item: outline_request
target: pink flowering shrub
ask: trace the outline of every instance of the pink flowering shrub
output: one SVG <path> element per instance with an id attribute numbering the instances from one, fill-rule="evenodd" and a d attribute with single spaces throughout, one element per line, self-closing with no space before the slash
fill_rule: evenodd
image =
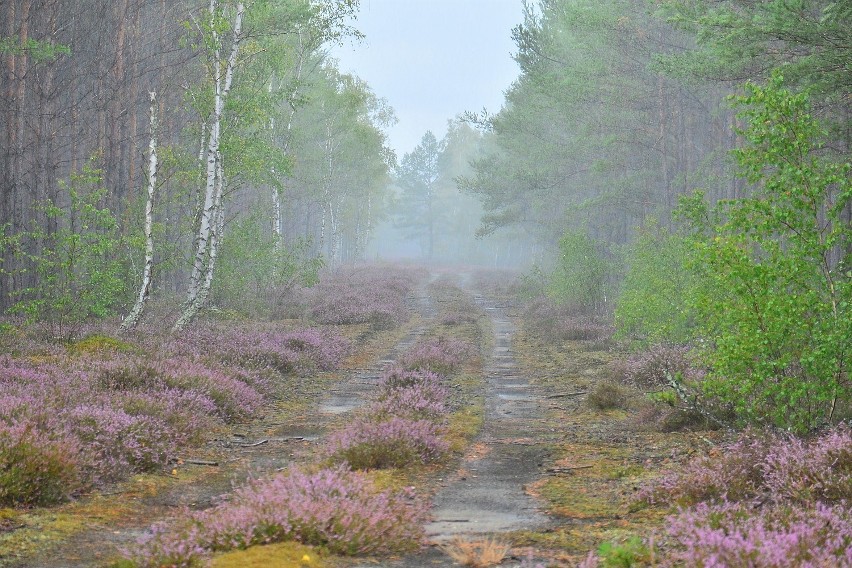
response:
<path id="1" fill-rule="evenodd" d="M 356 469 L 376 469 L 400 467 L 416 463 L 429 463 L 437 460 L 445 455 L 449 447 L 448 443 L 441 438 L 438 426 L 428 420 L 412 420 L 394 416 L 388 420 L 377 422 L 362 418 L 350 422 L 345 428 L 333 433 L 327 438 L 325 452 L 331 461 L 337 463 L 346 463 Z"/>
<path id="2" fill-rule="evenodd" d="M 168 463 L 168 453 L 174 446 L 165 423 L 148 416 L 132 416 L 118 409 L 85 405 L 81 405 L 63 413 L 61 421 L 66 431 L 80 442 L 82 466 L 87 472 L 87 478 L 96 485 L 121 479 L 139 471 L 149 471 Z"/>
<path id="3" fill-rule="evenodd" d="M 703 501 L 733 501 L 753 499 L 782 503 L 787 502 L 810 503 L 817 501 L 831 502 L 852 501 L 852 427 L 840 426 L 808 442 L 790 436 L 747 430 L 734 442 L 708 455 L 693 460 L 681 470 L 667 475 L 649 485 L 640 492 L 640 497 L 650 502 L 658 501 L 688 505 Z"/>
<path id="4" fill-rule="evenodd" d="M 198 326 L 182 337 L 173 340 L 172 351 L 180 355 L 191 353 L 199 357 L 217 359 L 223 362 L 261 370 L 269 369 L 285 374 L 310 372 L 317 369 L 324 370 L 335 369 L 351 347 L 347 339 L 334 332 L 315 329 L 305 329 L 286 331 L 278 329 L 261 329 L 253 327 L 223 328 Z"/>
<path id="5" fill-rule="evenodd" d="M 377 401 L 367 407 L 365 414 L 374 420 L 381 421 L 395 416 L 412 420 L 422 420 L 441 421 L 447 412 L 446 401 L 448 397 L 448 390 L 437 382 L 431 382 L 421 381 L 406 387 L 383 389 Z"/>
<path id="6" fill-rule="evenodd" d="M 170 454 L 201 438 L 217 420 L 246 417 L 260 408 L 264 396 L 241 379 L 242 374 L 176 357 L 144 360 L 138 355 L 108 353 L 108 360 L 91 353 L 84 359 L 58 353 L 48 363 L 34 364 L 28 360 L 0 357 L 0 428 L 4 428 L 4 441 L 0 450 L 0 475 L 6 474 L 1 500 L 9 504 L 52 503 L 67 497 L 78 490 L 119 480 L 137 472 L 154 470 L 166 466 Z M 20 439 L 12 440 L 12 432 L 21 435 Z"/>
<path id="7" fill-rule="evenodd" d="M 376 329 L 389 329 L 397 326 L 409 316 L 405 301 L 413 288 L 414 276 L 399 270 L 380 268 L 361 269 L 341 270 L 322 279 L 320 283 L 312 289 L 313 296 L 310 308 L 310 316 L 317 322 L 327 324 L 346 324 L 371 323 Z"/>
<path id="8" fill-rule="evenodd" d="M 232 361 L 255 368 L 270 368 L 285 374 L 310 371 L 314 369 L 329 370 L 336 368 L 349 349 L 348 341 L 336 334 L 313 329 L 305 329 L 291 332 L 245 332 L 229 337 L 222 349 L 222 355 Z"/>
<path id="9" fill-rule="evenodd" d="M 828 502 L 845 502 L 852 506 L 852 427 L 842 425 L 809 442 L 793 437 L 786 437 L 782 443 L 775 444 L 770 448 L 763 461 L 764 485 L 776 501 L 812 502 L 817 500 Z"/>
<path id="10" fill-rule="evenodd" d="M 379 382 L 378 387 L 381 392 L 385 392 L 392 389 L 405 388 L 421 384 L 428 385 L 435 385 L 435 387 L 440 387 L 442 380 L 441 376 L 431 371 L 418 369 L 412 370 L 405 369 L 401 367 L 395 366 L 386 370 L 382 375 Z"/>
<path id="11" fill-rule="evenodd" d="M 452 338 L 438 337 L 440 338 L 423 340 L 414 345 L 401 357 L 400 362 L 406 369 L 430 371 L 442 375 L 448 375 L 460 368 L 465 359 L 474 355 L 475 351 L 472 345 L 464 341 Z"/>
<path id="12" fill-rule="evenodd" d="M 746 431 L 735 441 L 707 456 L 693 460 L 680 471 L 665 476 L 642 490 L 641 497 L 650 502 L 666 502 L 692 506 L 669 518 L 668 531 L 674 546 L 665 565 L 714 567 L 739 566 L 778 568 L 805 566 L 827 566 L 852 567 L 852 513 L 849 508 L 852 498 L 852 428 L 841 425 L 809 441 L 777 433 Z"/>
<path id="13" fill-rule="evenodd" d="M 227 421 L 235 421 L 249 417 L 258 411 L 264 400 L 262 394 L 256 389 L 223 368 L 217 368 L 183 358 L 171 358 L 155 362 L 155 368 L 166 387 L 184 390 L 191 390 L 207 396 L 213 401 L 221 418 Z"/>
<path id="14" fill-rule="evenodd" d="M 7 425 L 0 420 L 0 506 L 23 505 L 50 505 L 64 500 L 80 487 L 80 472 L 75 458 L 78 448 L 77 441 L 59 433 L 51 436 L 30 424 L 23 422 Z"/>
<path id="15" fill-rule="evenodd" d="M 196 566 L 205 554 L 288 540 L 324 547 L 335 554 L 355 555 L 403 552 L 417 549 L 423 541 L 422 523 L 426 520 L 427 509 L 425 503 L 408 490 L 397 492 L 379 491 L 366 476 L 341 466 L 312 473 L 295 470 L 253 483 L 236 491 L 230 500 L 209 510 L 192 514 L 177 522 L 155 526 L 152 533 L 141 540 L 138 549 L 129 555 L 139 566 L 145 568 L 166 566 L 183 567 Z"/>
<path id="16" fill-rule="evenodd" d="M 749 503 L 722 503 L 712 505 L 703 503 L 669 519 L 668 533 L 678 544 L 671 552 L 666 565 L 712 567 L 746 566 L 752 568 L 789 568 L 809 566 L 847 568 L 852 567 L 852 516 L 848 507 L 840 505 L 830 506 L 821 504 L 805 507 L 774 505 L 755 510 Z"/>

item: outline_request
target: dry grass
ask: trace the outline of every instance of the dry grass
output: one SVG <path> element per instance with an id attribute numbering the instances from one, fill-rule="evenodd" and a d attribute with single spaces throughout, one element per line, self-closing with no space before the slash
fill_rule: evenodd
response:
<path id="1" fill-rule="evenodd" d="M 501 563 L 510 550 L 510 546 L 495 538 L 490 538 L 482 540 L 468 541 L 457 537 L 441 546 L 442 550 L 456 562 L 460 565 L 475 568 L 487 568 Z"/>

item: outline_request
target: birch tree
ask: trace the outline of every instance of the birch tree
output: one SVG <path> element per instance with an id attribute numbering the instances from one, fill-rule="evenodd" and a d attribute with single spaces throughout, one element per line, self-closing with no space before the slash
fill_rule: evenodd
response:
<path id="1" fill-rule="evenodd" d="M 157 181 L 158 158 L 157 153 L 157 118 L 156 91 L 151 91 L 150 96 L 150 124 L 149 128 L 150 134 L 148 172 L 147 196 L 145 208 L 145 223 L 144 227 L 145 247 L 145 258 L 140 289 L 134 307 L 124 320 L 121 327 L 126 331 L 136 326 L 141 316 L 150 293 L 154 260 L 153 222 L 154 199 Z"/>
<path id="2" fill-rule="evenodd" d="M 218 243 L 217 235 L 221 232 L 217 227 L 220 218 L 224 216 L 222 195 L 224 183 L 220 149 L 223 116 L 226 102 L 231 90 L 242 38 L 242 29 L 245 6 L 244 2 L 237 3 L 231 28 L 230 47 L 223 43 L 219 29 L 226 21 L 227 11 L 220 8 L 218 0 L 209 0 L 209 27 L 214 96 L 212 113 L 209 123 L 209 133 L 206 155 L 206 172 L 203 202 L 195 240 L 195 252 L 184 309 L 182 314 L 175 324 L 174 330 L 179 331 L 194 319 L 207 297 L 214 270 Z M 228 56 L 223 57 L 227 48 Z"/>

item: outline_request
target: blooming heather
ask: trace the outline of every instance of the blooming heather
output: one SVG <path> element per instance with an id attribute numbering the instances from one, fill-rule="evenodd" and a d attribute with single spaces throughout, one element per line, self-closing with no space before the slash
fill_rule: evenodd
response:
<path id="1" fill-rule="evenodd" d="M 441 376 L 431 371 L 418 369 L 410 370 L 395 366 L 386 370 L 382 375 L 379 382 L 378 387 L 381 392 L 385 392 L 393 389 L 410 387 L 418 384 L 431 385 L 438 389 L 443 381 Z"/>
<path id="2" fill-rule="evenodd" d="M 414 279 L 412 274 L 397 270 L 373 269 L 340 270 L 325 278 L 312 290 L 313 296 L 310 309 L 310 315 L 316 322 L 330 324 L 344 324 L 371 323 L 375 328 L 384 329 L 396 327 L 407 318 L 408 314 L 405 302 L 413 287 Z"/>
<path id="3" fill-rule="evenodd" d="M 848 507 L 818 504 L 807 507 L 775 505 L 755 510 L 752 505 L 743 503 L 724 503 L 712 505 L 702 503 L 692 509 L 670 518 L 668 524 L 668 534 L 679 544 L 670 554 L 668 565 L 714 567 L 747 566 L 753 568 L 835 567 L 840 568 L 852 568 L 852 516 Z"/>
<path id="4" fill-rule="evenodd" d="M 600 340 L 610 338 L 614 332 L 612 326 L 591 315 L 580 313 L 573 306 L 556 304 L 551 298 L 541 297 L 528 304 L 523 315 L 526 326 L 542 340 L 550 342 L 556 342 L 570 340 Z"/>
<path id="5" fill-rule="evenodd" d="M 403 355 L 400 361 L 405 368 L 411 370 L 426 370 L 445 375 L 450 374 L 458 369 L 467 357 L 472 356 L 475 352 L 472 345 L 464 341 L 452 338 L 439 337 L 418 342 Z"/>
<path id="6" fill-rule="evenodd" d="M 237 491 L 229 501 L 207 511 L 191 514 L 176 522 L 156 526 L 151 534 L 141 539 L 138 549 L 130 555 L 140 566 L 149 568 L 164 566 L 187 567 L 197 565 L 204 554 L 293 539 L 304 544 L 323 546 L 333 553 L 352 555 L 411 551 L 419 547 L 423 538 L 422 525 L 427 513 L 426 505 L 409 490 L 397 492 L 379 491 L 366 476 L 341 466 L 309 473 L 297 469 L 260 481 L 256 481 Z"/>
<path id="7" fill-rule="evenodd" d="M 660 501 L 687 505 L 703 501 L 735 501 L 752 499 L 782 503 L 793 501 L 798 503 L 852 501 L 852 427 L 839 426 L 808 442 L 791 436 L 747 430 L 737 440 L 710 454 L 693 460 L 682 469 L 662 477 L 642 489 L 641 496 L 651 502 Z"/>
<path id="8" fill-rule="evenodd" d="M 404 388 L 393 388 L 382 391 L 377 401 L 369 405 L 365 414 L 379 421 L 394 416 L 415 420 L 424 420 L 441 421 L 447 412 L 446 401 L 449 391 L 444 387 L 435 383 L 420 382 Z"/>
<path id="9" fill-rule="evenodd" d="M 79 450 L 77 441 L 60 431 L 51 435 L 25 422 L 20 422 L 10 425 L 0 422 L 0 506 L 13 505 L 50 505 L 68 498 L 81 484 L 81 476 L 75 456 Z"/>
<path id="10" fill-rule="evenodd" d="M 642 497 L 648 501 L 671 502 L 693 506 L 668 519 L 668 531 L 674 546 L 670 553 L 669 564 L 708 567 L 745 566 L 760 568 L 780 568 L 806 566 L 852 567 L 852 514 L 848 505 L 852 502 L 852 428 L 841 425 L 810 441 L 776 433 L 748 431 L 740 435 L 739 439 L 708 456 L 693 460 L 680 471 L 666 476 L 642 490 Z"/>
<path id="11" fill-rule="evenodd" d="M 441 438 L 438 427 L 429 420 L 413 420 L 397 417 L 385 421 L 376 422 L 366 419 L 354 420 L 341 430 L 333 433 L 328 437 L 325 450 L 331 460 L 339 463 L 344 462 L 357 469 L 377 469 L 404 466 L 415 463 L 428 463 L 441 458 L 448 450 L 448 443 Z"/>

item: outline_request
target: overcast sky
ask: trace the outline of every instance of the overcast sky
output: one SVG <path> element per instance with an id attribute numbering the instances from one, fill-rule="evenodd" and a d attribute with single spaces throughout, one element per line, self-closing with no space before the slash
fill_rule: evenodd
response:
<path id="1" fill-rule="evenodd" d="M 500 109 L 504 92 L 518 75 L 518 69 L 512 57 L 515 49 L 510 30 L 522 19 L 522 0 L 361 0 L 361 9 L 355 25 L 366 37 L 362 42 L 334 48 L 330 54 L 339 60 L 341 71 L 354 73 L 368 82 L 377 95 L 386 99 L 395 110 L 399 123 L 389 130 L 389 142 L 400 158 L 415 147 L 426 130 L 432 130 L 440 140 L 446 130 L 446 121 L 467 110 L 478 111 L 484 107 L 493 113 Z"/>

